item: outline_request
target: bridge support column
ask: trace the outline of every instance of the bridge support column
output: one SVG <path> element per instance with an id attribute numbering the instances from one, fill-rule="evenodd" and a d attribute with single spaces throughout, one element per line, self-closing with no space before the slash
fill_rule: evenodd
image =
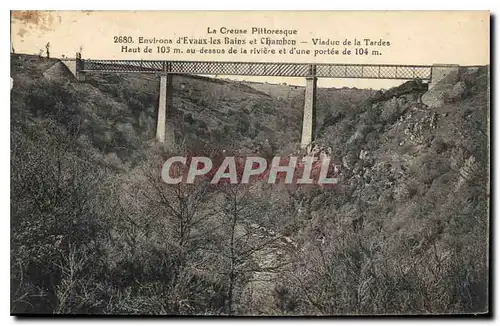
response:
<path id="1" fill-rule="evenodd" d="M 159 142 L 164 143 L 166 136 L 166 118 L 167 108 L 169 103 L 171 99 L 171 95 L 172 75 L 170 74 L 161 74 L 160 79 L 159 104 L 158 113 L 157 126 L 156 137 Z"/>
<path id="2" fill-rule="evenodd" d="M 81 58 L 81 53 L 77 52 L 76 54 L 75 65 L 75 72 L 74 74 L 78 82 L 84 82 L 85 80 L 85 74 L 86 73 L 82 72 L 84 65 L 83 61 Z"/>
<path id="3" fill-rule="evenodd" d="M 442 80 L 446 79 L 451 80 L 453 84 L 458 77 L 459 69 L 459 65 L 455 64 L 434 64 L 431 69 L 431 79 L 429 83 L 429 89 L 433 88 L 436 84 Z"/>
<path id="4" fill-rule="evenodd" d="M 317 77 L 306 77 L 306 84 L 304 106 L 303 124 L 301 142 L 301 149 L 307 149 L 308 153 L 311 148 L 312 143 L 313 139 L 313 135 L 315 130 L 316 116 L 316 97 Z"/>
<path id="5" fill-rule="evenodd" d="M 76 77 L 76 79 L 80 82 L 85 82 L 86 78 L 85 77 L 85 73 L 83 72 L 77 72 Z"/>

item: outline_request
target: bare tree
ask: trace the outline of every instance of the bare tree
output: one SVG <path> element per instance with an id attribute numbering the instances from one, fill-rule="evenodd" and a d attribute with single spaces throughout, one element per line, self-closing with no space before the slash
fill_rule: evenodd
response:
<path id="1" fill-rule="evenodd" d="M 221 262 L 219 272 L 227 281 L 228 285 L 225 312 L 229 315 L 235 314 L 239 303 L 241 306 L 242 292 L 244 287 L 251 282 L 256 281 L 256 276 L 268 273 L 272 274 L 279 271 L 283 267 L 290 263 L 290 259 L 283 253 L 291 249 L 296 250 L 284 238 L 279 230 L 272 230 L 256 223 L 263 217 L 270 220 L 281 218 L 280 214 L 273 210 L 270 206 L 266 207 L 264 203 L 258 198 L 251 195 L 247 185 L 233 184 L 219 185 L 220 205 L 219 223 L 222 225 L 217 229 L 218 241 L 214 249 L 218 254 Z M 277 225 L 286 225 L 278 222 Z"/>

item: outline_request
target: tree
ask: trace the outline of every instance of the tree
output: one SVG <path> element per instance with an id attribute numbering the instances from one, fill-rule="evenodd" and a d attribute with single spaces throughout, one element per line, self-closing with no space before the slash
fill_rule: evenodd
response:
<path id="1" fill-rule="evenodd" d="M 272 278 L 282 268 L 290 263 L 290 256 L 287 252 L 296 249 L 285 240 L 282 231 L 287 227 L 287 222 L 282 220 L 284 213 L 282 206 L 274 205 L 268 197 L 262 198 L 252 193 L 249 187 L 243 184 L 222 184 L 218 186 L 219 220 L 220 226 L 217 230 L 216 237 L 217 241 L 212 251 L 218 255 L 219 268 L 218 272 L 228 282 L 227 299 L 224 310 L 226 314 L 232 315 L 238 312 L 258 312 L 270 305 L 271 295 L 272 283 L 268 283 L 264 288 L 260 285 L 258 290 L 270 294 L 266 302 L 256 302 L 251 298 L 245 298 L 244 289 L 251 283 L 263 283 L 262 278 Z M 243 307 L 245 299 L 250 306 Z"/>
<path id="2" fill-rule="evenodd" d="M 11 223 L 12 311 L 18 313 L 87 312 L 93 303 L 85 297 L 93 293 L 95 271 L 99 269 L 103 243 L 101 230 L 107 228 L 98 217 L 96 185 L 103 181 L 103 171 L 92 163 L 79 158 L 75 153 L 82 150 L 67 133 L 49 122 L 30 130 L 25 130 L 13 125 L 12 167 L 11 180 L 12 216 Z"/>
<path id="3" fill-rule="evenodd" d="M 120 190 L 116 195 L 120 202 L 118 215 L 121 222 L 116 228 L 120 238 L 127 244 L 127 252 L 123 264 L 142 270 L 135 278 L 137 288 L 142 289 L 151 288 L 153 283 L 156 289 L 154 293 L 166 313 L 174 314 L 219 313 L 220 305 L 225 295 L 225 285 L 209 274 L 214 267 L 207 249 L 214 240 L 213 229 L 218 227 L 213 219 L 216 213 L 212 201 L 213 192 L 212 185 L 205 181 L 194 184 L 166 184 L 160 178 L 157 162 L 162 160 L 163 156 L 151 153 L 150 159 L 135 169 L 126 180 L 118 180 Z M 150 298 L 144 296 L 144 301 Z"/>

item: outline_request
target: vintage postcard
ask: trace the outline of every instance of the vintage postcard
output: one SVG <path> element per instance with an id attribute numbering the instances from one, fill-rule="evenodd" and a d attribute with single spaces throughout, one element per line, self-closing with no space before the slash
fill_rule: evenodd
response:
<path id="1" fill-rule="evenodd" d="M 490 13 L 486 11 L 228 11 L 11 11 L 11 315 L 70 314 L 121 315 L 309 316 L 490 314 L 489 274 L 490 132 Z"/>

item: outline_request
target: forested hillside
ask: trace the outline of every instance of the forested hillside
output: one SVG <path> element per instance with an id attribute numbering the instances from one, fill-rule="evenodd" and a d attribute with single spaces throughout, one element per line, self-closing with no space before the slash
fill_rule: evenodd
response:
<path id="1" fill-rule="evenodd" d="M 223 151 L 237 155 L 290 155 L 297 152 L 301 134 L 304 87 L 289 85 L 258 84 L 194 76 L 173 76 L 173 102 L 167 113 L 167 144 L 159 144 L 155 139 L 159 78 L 152 75 L 126 74 L 88 75 L 86 82 L 77 82 L 67 71 L 51 69 L 58 61 L 24 55 L 11 55 L 11 75 L 14 81 L 11 98 L 11 313 L 177 314 L 216 315 L 309 315 L 485 312 L 488 308 L 489 186 L 489 68 L 463 68 L 427 92 L 410 82 L 389 91 L 323 88 L 318 90 L 316 144 L 331 148 L 334 162 L 340 166 L 339 184 L 329 188 L 270 185 L 263 181 L 248 185 L 213 185 L 207 182 L 190 185 L 167 185 L 160 180 L 160 168 L 167 157 L 189 153 L 209 155 Z"/>

